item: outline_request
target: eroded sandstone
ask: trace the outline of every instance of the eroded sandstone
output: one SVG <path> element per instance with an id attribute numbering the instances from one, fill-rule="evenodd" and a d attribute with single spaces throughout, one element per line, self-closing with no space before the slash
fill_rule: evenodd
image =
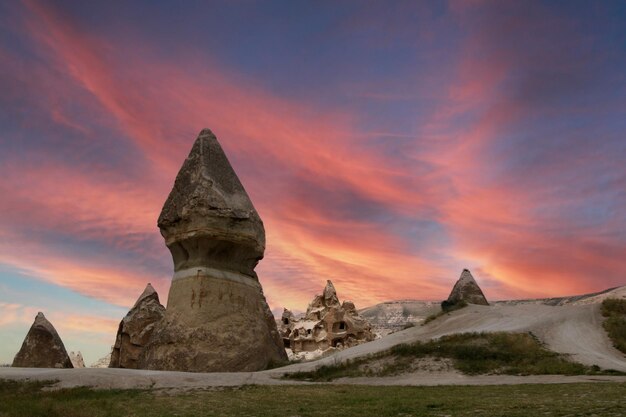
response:
<path id="1" fill-rule="evenodd" d="M 177 176 L 172 190 L 158 220 L 158 225 L 173 258 L 174 272 L 164 319 L 157 324 L 150 341 L 142 353 L 139 362 L 140 368 L 204 372 L 235 371 L 255 371 L 287 359 L 275 322 L 254 269 L 263 256 L 265 248 L 265 235 L 263 223 L 213 133 L 206 128 L 199 135 Z"/>
<path id="2" fill-rule="evenodd" d="M 459 279 L 455 284 L 447 300 L 447 304 L 456 304 L 462 301 L 472 304 L 483 305 L 489 305 L 489 304 L 482 291 L 468 269 L 464 269 Z"/>
<path id="3" fill-rule="evenodd" d="M 17 367 L 48 368 L 73 368 L 70 358 L 61 339 L 53 325 L 47 320 L 42 312 L 39 312 L 27 334 L 20 350 L 15 357 L 12 366 Z"/>
<path id="4" fill-rule="evenodd" d="M 312 359 L 332 351 L 354 346 L 369 341 L 374 340 L 375 336 L 368 321 L 358 314 L 354 304 L 350 300 L 340 303 L 334 286 L 329 279 L 321 295 L 316 295 L 308 307 L 304 317 L 296 318 L 289 310 L 285 309 L 281 318 L 280 332 L 283 339 L 284 346 L 289 349 L 293 359 Z"/>
<path id="5" fill-rule="evenodd" d="M 158 295 L 155 289 L 148 283 L 146 287 L 134 305 L 124 318 L 120 322 L 116 336 L 116 340 L 111 355 L 111 359 L 109 365 L 110 368 L 123 368 L 138 369 L 138 360 L 145 346 L 150 340 L 155 327 L 158 322 L 163 319 L 165 312 L 165 307 L 160 303 Z"/>

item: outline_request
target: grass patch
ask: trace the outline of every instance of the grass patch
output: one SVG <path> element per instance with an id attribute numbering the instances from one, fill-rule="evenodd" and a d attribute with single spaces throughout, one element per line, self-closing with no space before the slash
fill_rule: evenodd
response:
<path id="1" fill-rule="evenodd" d="M 468 375 L 485 374 L 531 375 L 544 375 L 548 374 L 569 375 L 620 374 L 614 371 L 603 371 L 597 367 L 589 367 L 569 360 L 566 356 L 546 349 L 533 335 L 526 333 L 498 333 L 469 333 L 450 335 L 432 341 L 398 345 L 386 351 L 338 364 L 320 367 L 313 371 L 286 374 L 284 378 L 314 381 L 329 381 L 343 377 L 372 376 L 386 376 L 400 374 L 407 371 L 415 360 L 420 358 L 451 359 L 456 369 Z M 382 363 L 382 366 L 372 367 L 371 363 Z"/>
<path id="2" fill-rule="evenodd" d="M 622 352 L 626 354 L 626 300 L 622 299 L 605 299 L 601 306 L 602 315 L 606 318 L 603 325 L 615 347 Z"/>
<path id="3" fill-rule="evenodd" d="M 0 380 L 0 417 L 46 417 L 53 416 L 76 417 L 111 417 L 123 416 L 146 417 L 177 416 L 182 417 L 201 416 L 255 416 L 259 417 L 282 416 L 316 417 L 321 416 L 435 416 L 452 415 L 456 417 L 480 416 L 491 417 L 505 416 L 518 417 L 533 415 L 558 416 L 623 416 L 626 412 L 626 383 L 566 384 L 499 386 L 390 387 L 378 386 L 313 385 L 297 386 L 249 386 L 208 391 L 198 391 L 166 396 L 153 391 L 93 391 L 82 388 L 42 393 L 35 385 L 23 385 Z"/>
<path id="4" fill-rule="evenodd" d="M 467 302 L 462 300 L 456 303 L 450 303 L 446 301 L 441 303 L 441 311 L 437 313 L 431 315 L 427 317 L 424 321 L 422 325 L 425 325 L 435 320 L 440 317 L 450 313 L 468 306 Z"/>
<path id="5" fill-rule="evenodd" d="M 0 380 L 0 416 L 25 417 L 45 416 L 50 417 L 84 417 L 106 415 L 114 415 L 115 406 L 112 398 L 120 398 L 131 401 L 138 396 L 140 391 L 136 390 L 102 390 L 98 391 L 85 388 L 65 389 L 53 391 L 43 391 L 42 389 L 53 385 L 56 381 L 22 381 Z"/>

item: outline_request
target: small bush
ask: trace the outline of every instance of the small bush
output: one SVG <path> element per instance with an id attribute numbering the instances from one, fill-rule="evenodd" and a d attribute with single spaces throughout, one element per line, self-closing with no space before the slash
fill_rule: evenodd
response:
<path id="1" fill-rule="evenodd" d="M 614 346 L 623 353 L 626 353 L 626 300 L 620 299 L 607 299 L 602 302 L 601 308 L 602 314 L 605 318 L 603 325 Z"/>

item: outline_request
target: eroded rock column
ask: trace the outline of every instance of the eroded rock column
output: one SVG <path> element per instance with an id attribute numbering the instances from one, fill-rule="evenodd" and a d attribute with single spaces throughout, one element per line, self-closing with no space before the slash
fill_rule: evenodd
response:
<path id="1" fill-rule="evenodd" d="M 190 371 L 253 371 L 266 368 L 269 364 L 286 360 L 286 355 L 274 320 L 254 269 L 263 256 L 265 248 L 265 236 L 263 223 L 213 133 L 206 128 L 199 135 L 176 178 L 175 183 L 158 220 L 158 225 L 173 258 L 174 274 L 168 300 L 165 317 L 156 328 L 140 359 L 140 368 Z"/>

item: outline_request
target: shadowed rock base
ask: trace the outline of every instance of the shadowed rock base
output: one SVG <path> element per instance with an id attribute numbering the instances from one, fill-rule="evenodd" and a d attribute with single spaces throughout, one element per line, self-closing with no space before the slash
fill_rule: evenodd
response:
<path id="1" fill-rule="evenodd" d="M 152 369 L 203 372 L 230 371 L 253 371 L 267 368 L 269 364 L 285 361 L 284 350 L 269 307 L 265 301 L 260 284 L 246 276 L 238 275 L 242 282 L 200 274 L 195 276 L 174 280 L 170 290 L 166 315 L 154 331 L 151 341 L 145 348 L 139 362 L 139 367 L 143 369 Z"/>

